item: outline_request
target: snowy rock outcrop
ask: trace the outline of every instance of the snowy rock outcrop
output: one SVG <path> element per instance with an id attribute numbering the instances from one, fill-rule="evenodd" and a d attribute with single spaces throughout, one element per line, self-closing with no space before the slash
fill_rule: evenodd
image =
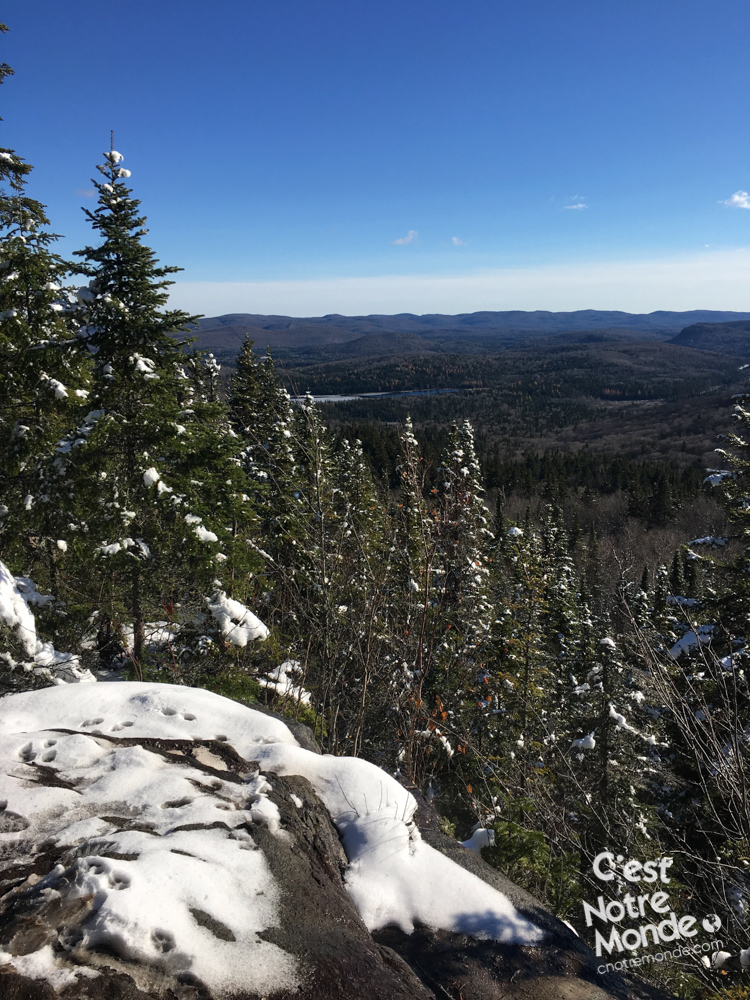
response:
<path id="1" fill-rule="evenodd" d="M 116 683 L 60 686 L 5 696 L 0 704 L 0 994 L 13 998 L 208 998 L 362 1000 L 463 996 L 467 1000 L 522 996 L 586 998 L 658 996 L 619 982 L 614 991 L 590 970 L 590 954 L 564 926 L 482 862 L 476 854 L 432 829 L 419 833 L 417 799 L 393 778 L 366 761 L 320 755 L 293 725 L 206 691 L 170 685 Z M 527 988 L 535 966 L 542 974 L 531 993 Z"/>

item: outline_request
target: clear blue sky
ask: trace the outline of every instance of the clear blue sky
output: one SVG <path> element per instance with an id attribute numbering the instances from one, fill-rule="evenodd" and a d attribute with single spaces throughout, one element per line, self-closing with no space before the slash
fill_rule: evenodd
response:
<path id="1" fill-rule="evenodd" d="M 149 222 L 151 244 L 164 262 L 185 267 L 175 299 L 208 314 L 236 310 L 318 314 L 324 312 L 458 311 L 488 308 L 721 308 L 750 310 L 750 195 L 750 129 L 750 6 L 746 0 L 342 0 L 152 0 L 105 4 L 81 0 L 5 0 L 1 17 L 11 29 L 1 40 L 2 58 L 16 70 L 0 90 L 0 141 L 34 164 L 29 193 L 46 203 L 66 253 L 91 239 L 81 207 L 112 128 Z"/>

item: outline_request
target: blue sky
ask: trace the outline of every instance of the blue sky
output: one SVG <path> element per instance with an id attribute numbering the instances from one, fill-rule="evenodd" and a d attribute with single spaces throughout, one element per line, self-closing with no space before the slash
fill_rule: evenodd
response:
<path id="1" fill-rule="evenodd" d="M 113 131 L 150 224 L 149 241 L 163 262 L 183 266 L 174 301 L 207 314 L 239 310 L 296 314 L 533 308 L 750 309 L 750 195 L 750 134 L 748 126 L 750 11 L 747 0 L 513 0 L 214 0 L 133 0 L 117 6 L 79 0 L 5 0 L 2 17 L 11 30 L 2 39 L 2 58 L 16 70 L 0 91 L 2 142 L 36 166 L 28 192 L 46 203 L 66 254 L 91 239 L 80 205 L 92 205 L 90 180 Z"/>

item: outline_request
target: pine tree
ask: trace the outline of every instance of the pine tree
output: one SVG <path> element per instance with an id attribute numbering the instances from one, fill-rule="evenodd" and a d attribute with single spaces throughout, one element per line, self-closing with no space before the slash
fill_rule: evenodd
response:
<path id="1" fill-rule="evenodd" d="M 683 555 L 681 551 L 677 550 L 674 554 L 670 573 L 669 577 L 670 593 L 673 597 L 684 596 L 686 588 L 684 572 Z"/>
<path id="2" fill-rule="evenodd" d="M 97 209 L 85 212 L 102 241 L 77 253 L 85 259 L 80 271 L 91 279 L 82 294 L 87 346 L 95 359 L 89 414 L 58 446 L 56 505 L 75 561 L 76 577 L 69 586 L 82 610 L 94 608 L 100 646 L 129 645 L 128 633 L 132 630 L 132 662 L 140 676 L 146 650 L 146 622 L 181 616 L 184 620 L 206 613 L 203 596 L 224 585 L 215 582 L 231 565 L 233 508 L 242 502 L 228 425 L 222 427 L 221 404 L 209 401 L 184 371 L 185 357 L 179 335 L 194 318 L 179 310 L 166 310 L 168 276 L 178 269 L 158 266 L 152 251 L 142 243 L 144 221 L 125 181 L 131 172 L 120 166 L 122 155 L 112 150 L 99 168 L 105 180 L 94 182 L 100 195 Z"/>
<path id="3" fill-rule="evenodd" d="M 26 194 L 26 182 L 32 168 L 11 149 L 0 149 L 0 501 L 0 546 L 4 559 L 21 562 L 27 571 L 40 572 L 54 585 L 55 563 L 63 554 L 50 536 L 44 506 L 45 492 L 39 466 L 71 423 L 86 398 L 89 362 L 78 345 L 75 303 L 60 285 L 70 268 L 50 249 L 57 237 L 46 230 L 48 222 L 43 205 Z M 0 81 L 13 72 L 5 63 L 0 68 Z"/>

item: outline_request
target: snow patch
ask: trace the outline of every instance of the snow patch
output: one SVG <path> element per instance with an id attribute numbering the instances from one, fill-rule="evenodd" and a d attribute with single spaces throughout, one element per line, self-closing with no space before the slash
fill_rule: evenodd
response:
<path id="1" fill-rule="evenodd" d="M 310 704 L 311 697 L 310 693 L 297 683 L 294 675 L 300 672 L 301 666 L 298 660 L 287 660 L 272 670 L 266 678 L 259 678 L 258 683 L 282 696 L 289 697 L 303 704 Z"/>
<path id="2" fill-rule="evenodd" d="M 479 854 L 482 848 L 490 847 L 494 846 L 495 840 L 495 835 L 494 831 L 486 828 L 479 827 L 473 831 L 471 836 L 468 840 L 461 842 L 464 847 Z"/>
<path id="3" fill-rule="evenodd" d="M 685 633 L 671 648 L 668 655 L 673 659 L 677 659 L 683 654 L 706 644 L 710 641 L 714 626 L 710 625 L 701 625 L 695 630 L 691 630 Z"/>
<path id="4" fill-rule="evenodd" d="M 265 640 L 269 634 L 269 630 L 248 608 L 238 601 L 228 597 L 224 591 L 219 591 L 208 605 L 209 609 L 219 624 L 225 638 L 233 645 L 240 647 L 246 646 L 248 642 L 258 639 Z"/>
<path id="5" fill-rule="evenodd" d="M 24 577 L 14 578 L 5 564 L 0 561 L 0 617 L 6 626 L 14 630 L 29 660 L 17 664 L 7 650 L 2 654 L 9 665 L 47 678 L 56 684 L 96 681 L 89 670 L 81 668 L 78 656 L 57 651 L 51 642 L 45 642 L 37 637 L 35 617 L 29 605 L 42 606 L 52 600 L 52 596 L 39 594 L 34 582 Z"/>
<path id="6" fill-rule="evenodd" d="M 574 740 L 571 744 L 572 748 L 578 748 L 584 750 L 594 749 L 596 745 L 596 741 L 593 733 L 591 733 L 582 738 Z"/>
<path id="7" fill-rule="evenodd" d="M 348 861 L 346 887 L 370 931 L 393 923 L 408 933 L 418 924 L 508 943 L 537 944 L 543 933 L 517 912 L 507 897 L 423 842 L 414 822 L 416 800 L 395 778 L 362 759 L 320 755 L 300 748 L 284 723 L 207 691 L 169 685 L 125 682 L 76 688 L 58 687 L 8 696 L 0 721 L 0 752 L 10 764 L 0 770 L 0 792 L 12 811 L 32 818 L 33 830 L 22 833 L 39 841 L 54 833 L 59 843 L 77 844 L 75 865 L 80 891 L 98 893 L 103 899 L 92 929 L 96 941 L 165 969 L 189 969 L 212 986 L 270 992 L 296 979 L 293 959 L 256 935 L 276 922 L 278 891 L 261 852 L 252 850 L 252 836 L 240 826 L 261 822 L 273 832 L 279 816 L 267 799 L 267 774 L 300 775 L 309 780 L 337 826 Z M 178 766 L 139 746 L 108 745 L 103 737 L 126 724 L 128 738 L 221 739 L 247 760 L 259 763 L 262 773 L 243 785 L 222 781 L 220 795 L 230 807 L 221 813 L 228 829 L 175 829 L 204 819 L 215 798 L 201 793 L 194 783 L 207 777 L 187 764 Z M 92 830 L 85 826 L 118 801 L 146 819 L 155 832 L 107 830 L 108 853 L 139 855 L 130 862 L 103 857 L 84 845 Z M 45 751 L 50 734 L 56 740 L 54 766 L 72 787 L 45 788 L 24 780 L 26 761 Z M 236 942 L 218 941 L 189 917 L 192 904 L 230 928 Z M 48 877 L 53 889 L 63 873 L 54 870 Z"/>
<path id="8" fill-rule="evenodd" d="M 205 543 L 218 542 L 218 536 L 213 532 L 207 529 L 201 524 L 196 524 L 193 529 L 194 533 L 200 541 Z"/>

